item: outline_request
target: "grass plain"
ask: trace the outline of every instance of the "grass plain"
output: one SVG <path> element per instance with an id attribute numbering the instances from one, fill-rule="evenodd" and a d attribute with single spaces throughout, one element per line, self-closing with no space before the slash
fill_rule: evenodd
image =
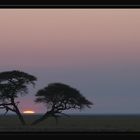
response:
<path id="1" fill-rule="evenodd" d="M 28 125 L 24 126 L 21 125 L 19 120 L 18 120 L 17 116 L 13 115 L 8 115 L 6 116 L 0 115 L 0 132 L 140 132 L 140 115 L 72 115 L 69 117 L 62 117 L 58 119 L 58 121 L 57 125 L 55 119 L 51 117 L 40 123 L 34 126 L 29 125 L 35 120 L 41 116 L 39 115 L 24 115 L 25 121 L 26 119 L 27 124 Z"/>

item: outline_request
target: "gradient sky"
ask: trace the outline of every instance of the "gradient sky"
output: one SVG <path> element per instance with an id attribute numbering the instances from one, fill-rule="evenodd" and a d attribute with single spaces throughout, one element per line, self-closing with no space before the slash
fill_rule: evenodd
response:
<path id="1" fill-rule="evenodd" d="M 86 98 L 95 103 L 95 105 L 90 109 L 86 109 L 79 113 L 90 113 L 96 114 L 103 113 L 140 113 L 140 27 L 140 9 L 0 9 L 0 71 L 19 70 L 35 75 L 38 79 L 35 89 L 30 88 L 30 94 L 18 99 L 21 101 L 20 106 L 21 111 L 28 109 L 32 109 L 39 113 L 45 111 L 44 105 L 34 104 L 34 95 L 38 89 L 42 88 L 52 82 L 62 82 L 70 85 L 78 89 Z M 74 112 L 79 114 L 78 110 Z"/>

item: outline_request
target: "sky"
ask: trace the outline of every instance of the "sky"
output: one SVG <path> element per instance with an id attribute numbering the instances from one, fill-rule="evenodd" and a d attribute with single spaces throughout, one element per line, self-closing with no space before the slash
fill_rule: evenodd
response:
<path id="1" fill-rule="evenodd" d="M 20 70 L 36 76 L 38 78 L 35 89 L 29 86 L 29 94 L 19 98 L 20 102 L 19 109 L 20 107 L 21 112 L 28 109 L 33 110 L 37 113 L 43 113 L 47 110 L 43 105 L 34 103 L 35 95 L 38 90 L 45 87 L 50 83 L 57 82 L 62 82 L 78 89 L 81 93 L 84 96 L 94 104 L 91 109 L 86 108 L 82 111 L 72 111 L 69 113 L 79 113 L 84 114 L 88 113 L 95 114 L 135 114 L 140 113 L 140 27 L 140 9 L 0 9 L 0 72 L 14 70 Z"/>

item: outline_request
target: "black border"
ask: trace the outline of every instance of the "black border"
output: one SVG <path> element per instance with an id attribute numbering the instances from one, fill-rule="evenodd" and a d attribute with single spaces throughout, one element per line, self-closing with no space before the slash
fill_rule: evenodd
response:
<path id="1" fill-rule="evenodd" d="M 81 137 L 81 135 L 83 139 L 86 138 L 86 139 L 92 137 L 98 137 L 98 138 L 102 136 L 104 137 L 108 136 L 106 137 L 110 136 L 108 137 L 113 136 L 117 136 L 114 138 L 117 138 L 119 136 L 129 136 L 129 139 L 132 135 L 132 137 L 136 136 L 140 136 L 140 133 L 138 132 L 0 132 L 0 136 L 2 136 L 6 137 L 6 136 L 10 137 L 10 140 L 14 135 L 14 137 L 17 136 L 15 137 L 19 136 L 19 138 L 22 138 L 31 136 L 35 136 L 35 138 L 40 138 L 40 139 L 45 136 L 48 140 L 50 136 L 51 140 L 55 137 L 58 139 L 60 137 L 64 136 L 66 138 L 72 140 L 69 138 L 74 137 Z"/>
<path id="2" fill-rule="evenodd" d="M 48 4 L 44 5 L 46 4 L 42 5 L 44 4 L 38 4 L 40 5 L 34 4 L 31 5 L 29 4 L 30 5 L 26 4 L 21 5 L 23 4 L 14 4 L 16 5 L 12 4 L 0 4 L 0 9 L 6 9 L 4 8 L 12 9 L 10 8 L 15 9 L 15 8 L 18 9 L 24 8 L 33 9 L 31 8 L 35 9 L 40 8 L 38 9 L 42 8 L 40 9 L 46 8 L 44 9 L 48 8 L 47 9 L 51 8 L 51 9 L 53 8 L 58 9 L 56 8 L 63 9 L 61 8 L 66 9 L 70 9 L 68 8 L 72 9 L 70 8 L 75 9 L 81 9 L 86 8 L 91 9 L 95 8 L 94 9 L 98 8 L 96 9 L 100 8 L 105 9 L 103 8 L 109 9 L 113 9 L 117 8 L 121 9 L 136 8 L 134 9 L 138 8 L 138 9 L 140 8 L 140 4 L 136 5 L 118 5 L 120 4 L 116 5 L 95 5 L 97 4 L 93 5 L 87 5 L 89 4 L 85 5 L 72 5 L 74 4 L 68 5 L 53 5 L 49 4 L 51 5 Z"/>
<path id="3" fill-rule="evenodd" d="M 0 8 L 139 8 L 140 6 L 140 1 L 138 0 L 130 0 L 124 1 L 126 0 L 79 0 L 81 1 L 75 0 L 0 0 Z"/>
<path id="4" fill-rule="evenodd" d="M 37 9 L 35 8 L 43 8 L 41 9 L 46 8 L 44 9 L 49 8 L 47 9 L 52 8 L 50 9 L 54 8 L 57 9 L 57 8 L 61 9 L 62 8 L 66 9 L 70 8 L 75 9 L 87 8 L 90 9 L 91 7 L 91 9 L 95 8 L 93 9 L 100 8 L 104 8 L 102 9 L 107 8 L 107 9 L 110 8 L 112 9 L 117 8 L 121 9 L 136 8 L 134 9 L 138 8 L 138 9 L 140 8 L 140 4 L 126 5 L 122 5 L 118 4 L 114 5 L 113 4 L 107 5 L 104 4 L 104 5 L 97 4 L 91 5 L 88 4 L 84 5 L 85 4 L 81 5 L 83 4 L 79 5 L 72 5 L 74 4 L 69 5 L 65 4 L 67 5 L 63 4 L 61 5 L 57 4 L 59 5 L 47 4 L 28 4 L 30 5 L 26 4 L 1 4 L 0 2 L 0 9 L 6 8 L 10 9 L 8 8 L 15 8 L 13 9 L 18 8 L 16 9 L 27 8 L 25 9 L 29 8 L 29 9 L 33 8 Z"/>

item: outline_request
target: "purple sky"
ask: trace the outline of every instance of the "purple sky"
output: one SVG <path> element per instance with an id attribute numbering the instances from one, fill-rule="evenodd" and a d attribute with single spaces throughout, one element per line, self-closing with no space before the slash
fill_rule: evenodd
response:
<path id="1" fill-rule="evenodd" d="M 95 103 L 95 105 L 90 109 L 86 109 L 80 113 L 140 113 L 140 34 L 140 9 L 0 9 L 0 71 L 19 70 L 35 75 L 38 79 L 36 85 L 36 89 L 31 88 L 29 94 L 19 99 L 21 100 L 20 107 L 21 111 L 28 109 L 34 110 L 39 113 L 41 112 L 45 112 L 45 108 L 41 105 L 33 103 L 34 95 L 38 89 L 42 88 L 52 82 L 63 82 L 77 88 L 86 98 Z M 79 113 L 77 110 L 75 113 Z"/>

